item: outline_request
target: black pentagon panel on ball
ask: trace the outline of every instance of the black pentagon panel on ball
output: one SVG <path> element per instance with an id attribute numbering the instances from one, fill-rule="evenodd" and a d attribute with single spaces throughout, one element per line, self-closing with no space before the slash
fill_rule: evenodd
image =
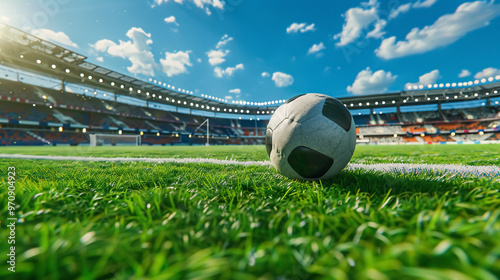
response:
<path id="1" fill-rule="evenodd" d="M 322 111 L 323 115 L 340 126 L 347 132 L 350 130 L 352 123 L 352 118 L 350 113 L 346 107 L 339 101 L 333 98 L 327 98 Z"/>
<path id="2" fill-rule="evenodd" d="M 271 129 L 267 129 L 266 134 L 265 143 L 268 156 L 269 158 L 272 150 L 272 131 Z"/>
<path id="3" fill-rule="evenodd" d="M 335 162 L 332 158 L 314 150 L 303 146 L 299 146 L 294 149 L 288 158 L 288 162 L 293 169 L 301 176 L 308 179 L 314 179 L 319 178 L 326 174 L 333 164 Z"/>
<path id="4" fill-rule="evenodd" d="M 300 94 L 302 95 L 298 95 L 289 99 L 284 103 L 287 104 L 288 104 L 302 96 L 307 95 L 305 94 Z"/>

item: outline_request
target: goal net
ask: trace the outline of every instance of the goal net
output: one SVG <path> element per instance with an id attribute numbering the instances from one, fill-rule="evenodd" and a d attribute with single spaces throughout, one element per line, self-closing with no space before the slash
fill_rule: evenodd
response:
<path id="1" fill-rule="evenodd" d="M 139 135 L 125 135 L 105 134 L 90 134 L 90 146 L 116 145 L 139 146 L 141 145 L 141 136 Z"/>

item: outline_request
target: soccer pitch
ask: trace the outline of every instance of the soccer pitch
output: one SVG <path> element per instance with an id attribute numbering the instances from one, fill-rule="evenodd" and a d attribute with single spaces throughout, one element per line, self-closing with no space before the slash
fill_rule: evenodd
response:
<path id="1" fill-rule="evenodd" d="M 414 169 L 400 173 L 361 169 L 348 169 L 329 181 L 308 182 L 286 179 L 268 164 L 248 165 L 205 163 L 175 163 L 10 159 L 2 158 L 0 162 L 2 173 L 0 196 L 1 243 L 0 266 L 0 279 L 382 279 L 496 279 L 500 274 L 500 179 L 496 176 L 476 177 L 459 173 L 444 173 Z M 4 147 L 0 154 L 19 154 L 90 157 L 177 158 L 203 158 L 243 162 L 268 160 L 264 146 L 215 146 L 167 147 Z M 422 146 L 358 146 L 351 162 L 360 165 L 381 164 L 460 164 L 469 167 L 500 166 L 500 145 L 426 145 Z M 15 230 L 16 274 L 8 272 L 9 234 L 5 220 L 8 216 L 8 167 L 15 167 L 15 215 L 18 219 Z"/>

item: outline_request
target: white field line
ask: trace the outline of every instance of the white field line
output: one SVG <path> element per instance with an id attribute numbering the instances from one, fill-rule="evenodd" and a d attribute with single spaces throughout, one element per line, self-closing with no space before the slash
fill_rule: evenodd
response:
<path id="1" fill-rule="evenodd" d="M 473 166 L 449 164 L 399 164 L 395 163 L 381 164 L 362 164 L 352 163 L 347 166 L 346 170 L 366 170 L 378 172 L 398 174 L 413 174 L 432 173 L 439 176 L 444 175 L 449 175 L 463 177 L 474 177 L 478 178 L 487 177 L 500 177 L 500 167 L 496 166 Z M 32 155 L 9 154 L 0 154 L 0 158 L 36 160 L 83 161 L 123 162 L 140 162 L 163 163 L 202 163 L 226 165 L 261 166 L 272 166 L 269 161 L 238 161 L 233 159 L 225 160 L 201 158 L 147 158 L 115 157 L 114 158 L 102 157 L 61 156 Z"/>

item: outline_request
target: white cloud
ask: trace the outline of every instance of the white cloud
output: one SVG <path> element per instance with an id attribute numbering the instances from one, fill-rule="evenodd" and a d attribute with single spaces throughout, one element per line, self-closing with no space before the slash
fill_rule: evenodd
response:
<path id="1" fill-rule="evenodd" d="M 225 99 L 227 100 L 231 100 L 234 98 L 231 96 L 225 96 L 224 100 Z"/>
<path id="2" fill-rule="evenodd" d="M 389 19 L 393 19 L 397 17 L 401 14 L 406 13 L 409 11 L 412 6 L 412 4 L 410 3 L 406 3 L 408 4 L 400 5 L 398 8 L 394 9 L 390 12 Z"/>
<path id="3" fill-rule="evenodd" d="M 154 76 L 154 70 L 156 66 L 150 45 L 153 43 L 150 33 L 146 33 L 142 28 L 132 27 L 125 35 L 132 40 L 126 41 L 119 41 L 119 44 L 107 39 L 97 41 L 92 47 L 99 52 L 106 52 L 110 55 L 127 59 L 132 63 L 132 66 L 126 68 L 130 73 L 137 74 L 142 74 L 150 76 Z"/>
<path id="4" fill-rule="evenodd" d="M 104 60 L 104 58 L 102 57 L 97 57 L 96 60 L 102 63 Z"/>
<path id="5" fill-rule="evenodd" d="M 216 47 L 218 49 L 219 49 L 224 46 L 229 42 L 233 40 L 233 38 L 228 36 L 226 33 L 217 44 Z"/>
<path id="6" fill-rule="evenodd" d="M 494 5 L 493 1 L 487 2 L 483 0 L 461 4 L 454 13 L 441 16 L 435 23 L 422 29 L 414 28 L 406 35 L 406 40 L 396 42 L 395 36 L 383 40 L 379 48 L 375 51 L 378 56 L 384 59 L 391 59 L 416 54 L 424 53 L 453 43 L 463 37 L 468 33 L 475 30 L 488 25 L 490 20 L 494 18 L 500 14 L 500 5 Z"/>
<path id="7" fill-rule="evenodd" d="M 383 70 L 379 70 L 373 73 L 373 72 L 369 67 L 359 72 L 352 86 L 347 86 L 347 91 L 356 94 L 382 93 L 386 92 L 389 87 L 394 83 L 397 77 L 390 72 L 387 72 Z"/>
<path id="8" fill-rule="evenodd" d="M 197 7 L 203 10 L 208 14 L 206 15 L 211 15 L 210 7 L 215 8 L 222 10 L 224 9 L 225 2 L 224 2 L 220 0 L 174 0 L 174 3 L 175 2 L 182 5 L 185 1 L 188 2 L 192 3 Z M 154 0 L 154 4 L 152 5 L 153 9 L 154 7 L 162 5 L 163 3 L 167 3 L 170 1 L 168 0 Z"/>
<path id="9" fill-rule="evenodd" d="M 33 35 L 49 41 L 51 41 L 75 48 L 78 48 L 78 45 L 71 40 L 70 37 L 63 32 L 56 32 L 52 30 L 46 29 L 38 29 L 31 31 Z"/>
<path id="10" fill-rule="evenodd" d="M 221 51 L 223 50 L 210 50 L 207 54 L 207 55 L 209 59 L 209 63 L 213 66 L 215 66 L 221 64 L 227 60 L 224 58 L 229 52 L 229 50 Z"/>
<path id="11" fill-rule="evenodd" d="M 387 21 L 382 19 L 376 22 L 375 25 L 374 29 L 367 34 L 366 37 L 369 38 L 373 38 L 378 39 L 382 37 L 382 36 L 387 32 L 383 31 L 386 25 L 387 25 Z"/>
<path id="12" fill-rule="evenodd" d="M 373 23 L 379 20 L 378 9 L 378 2 L 375 0 L 370 0 L 369 2 L 360 4 L 364 7 L 357 7 L 347 10 L 343 16 L 345 18 L 345 22 L 342 31 L 334 36 L 335 41 L 340 38 L 340 41 L 335 45 L 340 46 L 344 46 L 349 44 L 353 42 L 361 36 L 363 31 L 369 27 Z"/>
<path id="13" fill-rule="evenodd" d="M 323 42 L 318 43 L 320 44 L 312 44 L 314 45 L 310 47 L 308 51 L 308 54 L 311 54 L 319 52 L 325 49 L 326 49 L 326 48 L 323 43 Z"/>
<path id="14" fill-rule="evenodd" d="M 154 0 L 154 3 L 159 6 L 160 5 L 164 3 L 166 3 L 170 1 L 168 0 Z M 174 0 L 174 2 L 181 4 L 183 4 L 183 0 Z M 155 5 L 152 6 L 155 7 Z"/>
<path id="15" fill-rule="evenodd" d="M 489 67 L 490 68 L 486 68 L 476 74 L 475 74 L 474 78 L 477 79 L 487 78 L 491 77 L 495 77 L 498 75 L 500 75 L 500 69 Z"/>
<path id="16" fill-rule="evenodd" d="M 241 94 L 241 89 L 237 88 L 235 89 L 233 89 L 229 90 L 229 93 L 237 94 Z"/>
<path id="17" fill-rule="evenodd" d="M 201 57 L 200 59 L 199 57 L 197 60 L 198 63 L 201 63 L 202 61 Z"/>
<path id="18" fill-rule="evenodd" d="M 315 24 L 313 23 L 308 25 L 307 23 L 292 23 L 288 28 L 287 26 L 286 31 L 288 34 L 292 33 L 296 33 L 298 32 L 303 33 L 316 30 L 315 29 Z"/>
<path id="19" fill-rule="evenodd" d="M 240 63 L 234 67 L 228 67 L 225 69 L 219 68 L 221 67 L 216 67 L 214 68 L 214 72 L 216 77 L 221 78 L 225 76 L 227 76 L 229 77 L 233 75 L 235 71 L 244 69 L 244 65 Z"/>
<path id="20" fill-rule="evenodd" d="M 292 76 L 288 74 L 280 72 L 276 72 L 272 74 L 272 79 L 277 87 L 285 87 L 289 86 L 293 84 L 294 80 Z"/>
<path id="21" fill-rule="evenodd" d="M 438 1 L 436 0 L 419 0 L 413 4 L 413 8 L 428 8 L 435 4 Z"/>
<path id="22" fill-rule="evenodd" d="M 270 77 L 270 74 L 268 72 L 264 72 L 260 75 L 264 78 Z"/>
<path id="23" fill-rule="evenodd" d="M 459 73 L 458 77 L 461 78 L 467 77 L 471 75 L 471 72 L 470 71 L 466 69 L 461 69 L 463 70 Z"/>
<path id="24" fill-rule="evenodd" d="M 436 69 L 419 77 L 419 79 L 418 83 L 410 83 L 406 84 L 406 88 L 407 87 L 414 85 L 423 85 L 425 86 L 430 84 L 434 84 L 441 76 L 439 70 Z"/>
<path id="25" fill-rule="evenodd" d="M 167 23 L 175 24 L 176 26 L 180 26 L 179 25 L 176 21 L 176 20 L 175 16 L 171 16 L 166 18 L 163 20 Z"/>
<path id="26" fill-rule="evenodd" d="M 0 21 L 3 22 L 5 22 L 6 23 L 11 21 L 12 20 L 8 17 L 4 15 L 1 15 L 0 17 Z"/>
<path id="27" fill-rule="evenodd" d="M 187 66 L 192 66 L 189 55 L 190 51 L 179 51 L 175 53 L 166 52 L 165 59 L 160 59 L 160 63 L 162 67 L 163 72 L 167 74 L 168 77 L 170 77 L 184 73 L 187 73 Z"/>

